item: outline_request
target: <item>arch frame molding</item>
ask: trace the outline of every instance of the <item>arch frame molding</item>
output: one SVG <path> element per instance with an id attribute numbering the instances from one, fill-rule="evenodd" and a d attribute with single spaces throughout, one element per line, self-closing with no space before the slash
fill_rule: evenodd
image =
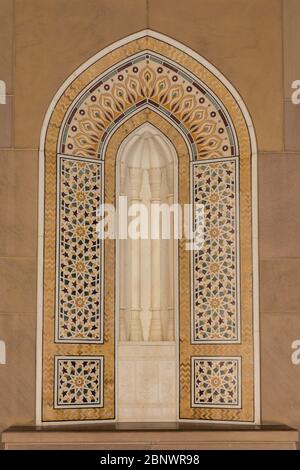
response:
<path id="1" fill-rule="evenodd" d="M 72 140 L 71 132 L 66 130 L 66 125 L 74 104 L 83 99 L 87 90 L 98 84 L 99 79 L 118 65 L 121 73 L 123 64 L 130 58 L 138 58 L 142 54 L 152 54 L 155 48 L 156 57 L 160 59 L 165 58 L 182 70 L 190 72 L 190 77 L 205 87 L 204 92 L 209 93 L 220 107 L 221 115 L 227 120 L 228 128 L 233 133 L 228 138 L 234 149 L 229 159 L 239 159 L 241 173 L 248 166 L 250 192 L 252 212 L 250 217 L 252 253 L 251 262 L 246 271 L 247 276 L 251 275 L 251 292 L 252 338 L 247 347 L 249 352 L 252 346 L 252 367 L 253 407 L 252 412 L 248 411 L 245 419 L 238 419 L 238 412 L 225 410 L 212 410 L 207 406 L 202 415 L 197 408 L 188 413 L 189 406 L 186 402 L 185 416 L 180 420 L 208 420 L 212 422 L 260 422 L 259 342 L 258 262 L 257 195 L 257 155 L 255 134 L 250 116 L 244 103 L 234 88 L 219 71 L 198 54 L 174 40 L 152 30 L 145 30 L 134 34 L 105 48 L 73 73 L 57 92 L 48 110 L 42 128 L 39 153 L 39 237 L 38 260 L 38 312 L 37 335 L 37 397 L 36 418 L 37 424 L 65 423 L 64 419 L 44 419 L 43 414 L 43 357 L 45 350 L 43 343 L 43 335 L 45 331 L 45 306 L 52 302 L 50 318 L 55 308 L 55 292 L 58 288 L 56 282 L 50 286 L 45 273 L 45 249 L 48 239 L 47 232 L 55 222 L 57 215 L 57 194 L 54 203 L 53 192 L 56 184 L 57 172 L 56 164 L 57 156 L 81 158 L 88 158 L 91 163 L 104 161 L 105 169 L 105 154 L 112 138 L 122 124 L 139 113 L 145 112 L 145 108 L 158 106 L 150 103 L 144 104 L 125 118 L 117 120 L 103 142 L 102 148 L 89 146 L 92 154 L 82 155 L 80 145 L 74 152 L 74 145 L 70 152 L 66 149 Z M 180 126 L 180 121 L 176 123 L 176 116 L 164 115 L 163 119 L 180 132 L 189 149 L 191 165 L 210 160 L 208 152 L 202 155 L 203 141 L 197 140 L 198 136 Z M 215 344 L 216 351 L 222 348 L 220 341 L 207 345 L 202 341 L 202 360 L 211 357 L 211 347 Z M 46 177 L 48 171 L 54 164 L 52 187 Z M 48 256 L 47 260 L 51 266 L 52 272 L 56 269 L 54 259 Z M 53 200 L 53 206 L 47 206 L 47 189 Z M 48 253 L 55 253 L 57 240 L 52 240 L 52 247 Z M 74 418 L 66 420 L 72 422 L 82 422 L 74 412 Z M 229 145 L 223 145 L 224 153 L 231 151 Z M 161 109 L 157 109 L 151 113 L 163 114 Z M 95 422 L 86 416 L 84 422 Z M 241 345 L 241 338 L 237 337 L 235 342 Z M 104 344 L 103 337 L 99 338 L 99 344 Z M 195 338 L 191 338 L 190 345 L 195 344 Z M 63 348 L 63 340 L 58 349 Z M 65 148 L 61 147 L 64 138 Z"/>

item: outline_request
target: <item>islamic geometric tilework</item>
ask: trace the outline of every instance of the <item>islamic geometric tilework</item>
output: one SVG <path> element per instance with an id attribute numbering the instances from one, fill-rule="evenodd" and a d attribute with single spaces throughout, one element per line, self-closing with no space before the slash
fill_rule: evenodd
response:
<path id="1" fill-rule="evenodd" d="M 196 218 L 198 207 L 203 208 L 204 229 L 201 246 L 192 252 L 193 311 L 192 334 L 193 343 L 229 343 L 238 342 L 240 325 L 239 316 L 239 264 L 238 223 L 239 218 L 238 195 L 238 176 L 237 171 L 238 163 L 236 159 L 198 162 L 192 164 L 192 181 L 194 212 Z"/>
<path id="2" fill-rule="evenodd" d="M 224 108 L 204 85 L 197 83 L 193 77 L 175 65 L 150 53 L 145 53 L 132 59 L 123 65 L 117 67 L 99 79 L 86 90 L 70 111 L 65 124 L 60 153 L 95 158 L 101 158 L 107 136 L 113 132 L 113 128 L 122 120 L 142 107 L 149 106 L 162 114 L 175 123 L 186 136 L 191 146 L 193 159 L 202 158 L 217 158 L 237 155 L 238 150 L 235 137 L 232 133 L 230 121 Z"/>
<path id="3" fill-rule="evenodd" d="M 55 356 L 55 408 L 66 408 L 103 407 L 103 356 L 97 357 Z"/>
<path id="4" fill-rule="evenodd" d="M 241 408 L 241 357 L 192 357 L 192 407 L 204 407 Z"/>
<path id="5" fill-rule="evenodd" d="M 58 241 L 58 279 L 56 321 L 56 341 L 77 343 L 82 342 L 102 342 L 102 288 L 101 254 L 102 244 L 97 232 L 98 216 L 98 208 L 101 201 L 102 185 L 101 177 L 102 173 L 101 162 L 73 158 L 59 157 L 59 186 Z"/>

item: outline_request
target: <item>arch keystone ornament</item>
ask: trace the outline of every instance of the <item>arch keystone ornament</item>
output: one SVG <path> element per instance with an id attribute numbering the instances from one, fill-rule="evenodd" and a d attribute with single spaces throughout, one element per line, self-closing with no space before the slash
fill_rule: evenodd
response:
<path id="1" fill-rule="evenodd" d="M 115 240 L 99 238 L 97 233 L 98 215 L 97 209 L 101 203 L 116 204 L 116 160 L 119 148 L 128 135 L 146 123 L 158 129 L 173 144 L 178 160 L 178 203 L 192 204 L 194 218 L 198 202 L 204 205 L 204 242 L 200 250 L 187 251 L 185 239 L 179 240 L 178 247 L 178 403 L 178 420 L 250 423 L 260 423 L 259 345 L 257 231 L 256 141 L 252 122 L 243 101 L 228 80 L 201 56 L 174 40 L 150 30 L 144 30 L 117 42 L 103 50 L 74 72 L 58 91 L 49 108 L 43 125 L 40 145 L 38 333 L 37 340 L 37 423 L 90 422 L 116 420 L 116 275 Z"/>

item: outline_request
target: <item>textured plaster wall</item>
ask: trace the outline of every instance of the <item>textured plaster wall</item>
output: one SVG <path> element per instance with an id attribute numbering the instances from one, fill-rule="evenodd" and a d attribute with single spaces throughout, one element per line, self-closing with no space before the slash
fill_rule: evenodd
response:
<path id="1" fill-rule="evenodd" d="M 0 79 L 5 80 L 7 87 L 7 105 L 0 105 L 0 337 L 7 343 L 7 365 L 0 365 L 0 429 L 9 425 L 29 423 L 34 421 L 35 381 L 35 352 L 38 158 L 39 136 L 44 115 L 53 96 L 64 80 L 81 64 L 107 45 L 129 34 L 148 27 L 177 39 L 207 58 L 232 82 L 246 102 L 256 129 L 259 153 L 259 208 L 261 316 L 262 416 L 265 421 L 280 422 L 300 427 L 300 366 L 291 365 L 291 341 L 300 338 L 300 225 L 299 221 L 300 133 L 300 106 L 291 105 L 290 86 L 292 80 L 300 79 L 300 61 L 297 46 L 300 42 L 300 0 L 125 0 L 0 0 Z"/>

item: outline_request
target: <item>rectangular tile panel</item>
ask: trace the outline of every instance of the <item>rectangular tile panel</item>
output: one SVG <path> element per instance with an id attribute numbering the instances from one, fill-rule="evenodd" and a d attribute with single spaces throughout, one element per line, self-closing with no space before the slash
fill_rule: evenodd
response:
<path id="1" fill-rule="evenodd" d="M 56 313 L 56 342 L 72 342 L 79 343 L 102 342 L 102 329 L 103 325 L 102 312 L 102 272 L 101 268 L 102 244 L 97 231 L 99 205 L 102 199 L 102 163 L 98 161 L 88 161 L 78 158 L 59 157 L 58 176 L 58 194 L 57 253 L 58 259 Z"/>
<path id="2" fill-rule="evenodd" d="M 239 307 L 239 253 L 238 234 L 239 228 L 238 163 L 236 159 L 222 159 L 218 160 L 197 162 L 192 164 L 192 196 L 194 219 L 194 230 L 198 229 L 196 220 L 198 208 L 203 206 L 203 243 L 191 252 L 192 262 L 192 309 L 193 313 L 192 328 L 192 343 L 225 343 L 238 342 L 240 334 Z"/>

